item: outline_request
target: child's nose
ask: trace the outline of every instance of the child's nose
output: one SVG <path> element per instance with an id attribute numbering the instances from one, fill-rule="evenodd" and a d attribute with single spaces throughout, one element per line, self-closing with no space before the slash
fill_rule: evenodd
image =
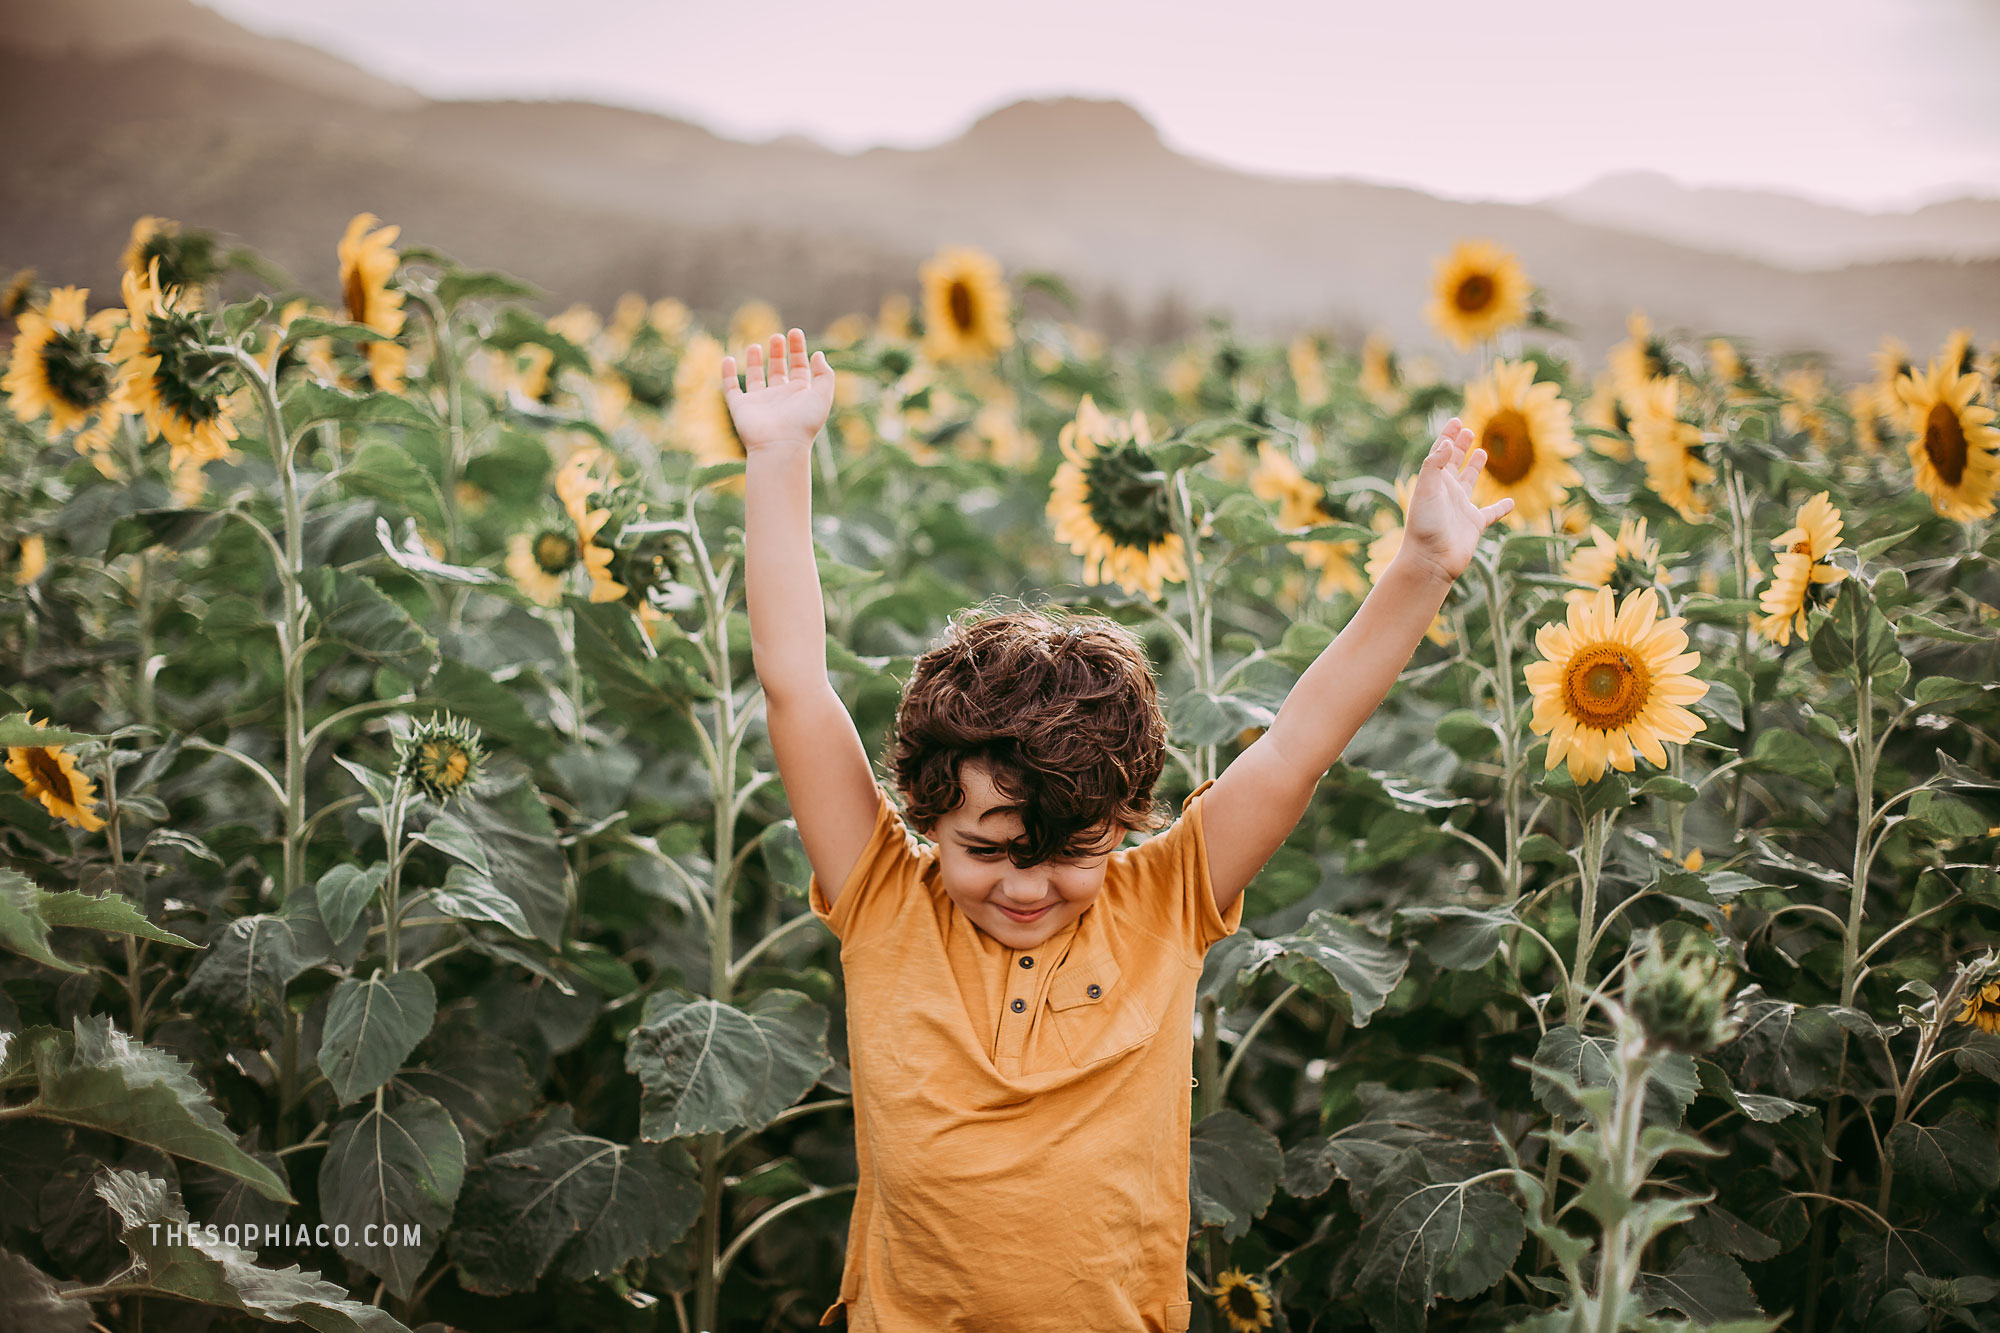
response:
<path id="1" fill-rule="evenodd" d="M 1046 886 L 1041 879 L 1013 876 L 1003 881 L 1001 888 L 1003 895 L 1012 901 L 1028 906 L 1043 901 L 1047 896 Z"/>

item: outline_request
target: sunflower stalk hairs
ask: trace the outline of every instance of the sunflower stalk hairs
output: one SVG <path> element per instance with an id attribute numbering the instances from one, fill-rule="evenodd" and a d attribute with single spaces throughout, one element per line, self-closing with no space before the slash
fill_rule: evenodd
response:
<path id="1" fill-rule="evenodd" d="M 1739 1027 L 1734 998 L 1735 976 L 1700 937 L 1684 936 L 1670 953 L 1657 934 L 1646 933 L 1643 950 L 1628 958 L 1622 1003 L 1599 987 L 1588 997 L 1612 1023 L 1607 1082 L 1585 1081 L 1543 1063 L 1526 1063 L 1538 1083 L 1576 1112 L 1577 1128 L 1543 1131 L 1551 1153 L 1559 1151 L 1581 1166 L 1586 1176 L 1580 1191 L 1558 1208 L 1541 1178 L 1516 1164 L 1511 1173 L 1526 1202 L 1527 1225 L 1549 1248 L 1569 1289 L 1563 1305 L 1510 1326 L 1525 1333 L 1614 1333 L 1626 1329 L 1661 1330 L 1693 1326 L 1656 1317 L 1674 1298 L 1645 1279 L 1642 1266 L 1648 1246 L 1666 1231 L 1692 1219 L 1709 1196 L 1641 1195 L 1659 1161 L 1672 1152 L 1718 1158 L 1723 1152 L 1673 1128 L 1646 1124 L 1648 1092 L 1668 1062 L 1710 1052 L 1734 1038 Z M 1600 1227 L 1596 1244 L 1562 1225 L 1563 1214 L 1581 1207 Z M 1778 1321 L 1731 1325 L 1739 1333 L 1776 1329 Z"/>

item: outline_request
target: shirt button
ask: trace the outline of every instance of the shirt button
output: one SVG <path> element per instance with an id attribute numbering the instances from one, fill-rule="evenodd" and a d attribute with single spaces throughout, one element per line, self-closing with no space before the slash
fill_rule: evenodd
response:
<path id="1" fill-rule="evenodd" d="M 1032 956 L 1024 956 L 1019 959 L 1019 964 L 1023 969 L 1030 968 L 1034 965 L 1034 960 Z"/>
<path id="2" fill-rule="evenodd" d="M 1095 983 L 1089 985 L 1087 992 L 1092 999 L 1100 997 L 1101 993 L 1101 986 Z"/>
<path id="3" fill-rule="evenodd" d="M 1011 1003 L 1011 1007 L 1014 1012 L 1022 1012 L 1026 1008 L 1024 999 L 1016 998 Z"/>

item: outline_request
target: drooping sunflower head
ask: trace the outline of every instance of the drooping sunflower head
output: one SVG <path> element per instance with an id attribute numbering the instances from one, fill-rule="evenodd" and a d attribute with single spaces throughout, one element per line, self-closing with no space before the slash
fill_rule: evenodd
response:
<path id="1" fill-rule="evenodd" d="M 1733 385 L 1744 374 L 1744 363 L 1734 344 L 1728 338 L 1716 337 L 1708 340 L 1706 347 L 1711 371 L 1717 380 L 1724 385 Z"/>
<path id="2" fill-rule="evenodd" d="M 1475 239 L 1458 242 L 1451 253 L 1436 263 L 1432 299 L 1426 312 L 1432 324 L 1462 350 L 1526 321 L 1530 282 L 1515 255 L 1488 240 Z"/>
<path id="3" fill-rule="evenodd" d="M 371 379 L 380 391 L 400 392 L 406 368 L 406 353 L 401 344 L 393 340 L 404 329 L 404 293 L 391 284 L 401 259 L 393 244 L 401 229 L 396 224 L 375 229 L 378 218 L 368 212 L 353 216 L 337 248 L 341 289 L 345 319 L 389 336 L 384 340 L 367 342 L 365 349 Z"/>
<path id="4" fill-rule="evenodd" d="M 1251 472 L 1249 482 L 1252 493 L 1260 499 L 1278 501 L 1279 507 L 1278 526 L 1287 529 L 1301 529 L 1325 523 L 1332 518 L 1325 507 L 1325 489 L 1306 478 L 1289 455 L 1272 442 L 1265 442 L 1259 450 L 1256 466 Z"/>
<path id="5" fill-rule="evenodd" d="M 1580 451 L 1572 432 L 1570 407 L 1553 382 L 1535 382 L 1533 362 L 1496 361 L 1487 374 L 1466 387 L 1462 424 L 1474 434 L 1477 445 L 1487 451 L 1488 462 L 1474 485 L 1474 503 L 1484 506 L 1504 497 L 1512 497 L 1516 505 L 1503 521 L 1518 528 L 1546 519 L 1561 506 L 1568 487 L 1579 483 L 1582 477 L 1568 461 Z"/>
<path id="6" fill-rule="evenodd" d="M 673 376 L 673 402 L 668 421 L 669 442 L 694 454 L 701 464 L 707 465 L 747 458 L 721 390 L 721 364 L 726 354 L 723 345 L 706 332 L 698 332 L 689 339 Z"/>
<path id="7" fill-rule="evenodd" d="M 998 260 L 972 247 L 946 247 L 919 268 L 923 287 L 924 351 L 933 361 L 985 362 L 1013 343 L 1009 296 Z"/>
<path id="8" fill-rule="evenodd" d="M 1525 677 L 1533 696 L 1532 731 L 1549 737 L 1547 767 L 1566 762 L 1571 777 L 1579 784 L 1598 780 L 1608 767 L 1631 773 L 1637 755 L 1662 768 L 1669 764 L 1663 742 L 1685 743 L 1706 724 L 1685 706 L 1705 697 L 1709 686 L 1691 676 L 1700 655 L 1689 651 L 1681 617 L 1660 618 L 1656 593 L 1649 588 L 1630 594 L 1620 604 L 1608 586 L 1569 606 L 1566 623 L 1546 625 L 1538 631 L 1536 644 L 1544 659 L 1526 666 Z"/>
<path id="9" fill-rule="evenodd" d="M 157 263 L 143 282 L 128 271 L 123 281 L 129 321 L 113 343 L 111 354 L 118 367 L 117 405 L 122 411 L 143 415 L 149 439 L 167 438 L 171 448 L 171 468 L 177 472 L 192 459 L 199 464 L 229 457 L 237 431 L 231 411 L 227 373 L 234 363 L 226 356 L 205 350 L 218 339 L 207 317 L 190 305 L 184 289 L 161 285 Z"/>
<path id="10" fill-rule="evenodd" d="M 1634 455 L 1644 464 L 1647 485 L 1688 522 L 1697 521 L 1707 510 L 1708 500 L 1694 488 L 1714 480 L 1715 470 L 1699 453 L 1704 445 L 1700 427 L 1681 418 L 1678 377 L 1649 380 L 1637 390 L 1636 398 L 1627 400 L 1632 409 L 1631 429 Z"/>
<path id="11" fill-rule="evenodd" d="M 1617 391 L 1614 379 L 1609 373 L 1596 376 L 1592 394 L 1583 404 L 1578 413 L 1582 424 L 1610 434 L 1593 434 L 1588 437 L 1591 449 L 1603 456 L 1622 463 L 1632 457 L 1629 439 L 1631 419 Z"/>
<path id="12" fill-rule="evenodd" d="M 1838 583 L 1847 572 L 1824 561 L 1837 546 L 1843 522 L 1840 510 L 1831 505 L 1828 492 L 1820 492 L 1800 506 L 1794 526 L 1772 542 L 1778 553 L 1772 581 L 1759 596 L 1763 616 L 1753 621 L 1753 627 L 1765 638 L 1781 646 L 1788 644 L 1794 631 L 1803 637 L 1807 628 L 1807 612 L 1813 588 Z"/>
<path id="13" fill-rule="evenodd" d="M 1607 587 L 1620 596 L 1654 585 L 1660 580 L 1659 542 L 1647 538 L 1647 519 L 1640 517 L 1622 519 L 1615 538 L 1596 525 L 1591 526 L 1591 544 L 1579 548 L 1564 565 L 1564 576 L 1574 581 L 1589 584 L 1589 588 L 1572 590 L 1565 595 L 1570 604 L 1594 598 L 1596 588 Z"/>
<path id="14" fill-rule="evenodd" d="M 92 778 L 77 769 L 75 757 L 63 746 L 7 746 L 6 769 L 24 784 L 23 799 L 38 799 L 50 815 L 88 832 L 104 828 L 105 821 L 90 810 L 96 799 Z M 46 728 L 49 721 L 25 715 L 36 727 Z"/>
<path id="15" fill-rule="evenodd" d="M 1217 1279 L 1214 1296 L 1216 1307 L 1226 1320 L 1231 1333 L 1258 1333 L 1271 1327 L 1273 1320 L 1273 1302 L 1263 1281 L 1234 1268 L 1222 1272 Z"/>
<path id="16" fill-rule="evenodd" d="M 1635 309 L 1627 319 L 1627 340 L 1613 347 L 1608 357 L 1615 385 L 1629 412 L 1637 414 L 1637 401 L 1648 383 L 1678 374 L 1681 368 L 1674 359 L 1667 340 L 1654 332 L 1647 316 Z"/>
<path id="17" fill-rule="evenodd" d="M 26 267 L 16 271 L 4 286 L 0 286 L 0 322 L 15 320 L 25 311 L 41 303 L 43 298 L 38 297 L 40 286 L 37 280 L 37 269 Z"/>
<path id="18" fill-rule="evenodd" d="M 1966 326 L 1952 331 L 1947 337 L 1940 354 L 1939 360 L 1959 375 L 1981 373 L 1981 368 L 1977 349 L 1972 340 L 1972 330 Z"/>
<path id="19" fill-rule="evenodd" d="M 1996 489 L 2000 489 L 2000 430 L 1994 427 L 1995 410 L 1978 403 L 1979 377 L 1934 359 L 1925 371 L 1906 374 L 1896 382 L 1906 431 L 1912 436 L 1907 448 L 1917 488 L 1930 498 L 1938 514 L 1957 521 L 1969 521 L 1994 514 Z"/>
<path id="20" fill-rule="evenodd" d="M 1824 375 L 1815 367 L 1801 367 L 1781 375 L 1778 388 L 1781 397 L 1780 424 L 1784 430 L 1795 433 L 1804 433 L 1816 444 L 1824 446 L 1828 439 L 1828 419 L 1821 403 L 1827 391 Z"/>
<path id="21" fill-rule="evenodd" d="M 475 788 L 485 769 L 485 755 L 479 731 L 467 720 L 447 713 L 441 721 L 435 713 L 428 721 L 416 724 L 398 747 L 398 775 L 440 806 L 455 797 L 463 798 Z"/>
<path id="22" fill-rule="evenodd" d="M 221 271 L 212 234 L 198 230 L 183 231 L 176 221 L 145 215 L 135 222 L 122 257 L 122 270 L 128 276 L 157 287 L 181 289 L 186 308 L 197 309 L 202 305 L 201 289 Z"/>
<path id="23" fill-rule="evenodd" d="M 1965 970 L 1961 1007 L 1955 1017 L 1956 1021 L 1974 1026 L 1984 1033 L 2000 1035 L 2000 954 L 1990 951 L 1980 958 L 1961 965 Z"/>
<path id="24" fill-rule="evenodd" d="M 1311 408 L 1320 406 L 1328 402 L 1329 390 L 1323 339 L 1312 335 L 1299 335 L 1287 347 L 1287 361 L 1300 407 Z"/>
<path id="25" fill-rule="evenodd" d="M 44 306 L 22 312 L 4 379 L 0 379 L 16 418 L 29 424 L 48 414 L 47 438 L 53 440 L 66 430 L 81 428 L 75 447 L 86 455 L 106 450 L 120 413 L 113 401 L 117 373 L 107 354 L 110 335 L 120 319 L 116 310 L 100 311 L 97 316 L 86 316 L 88 289 L 64 287 L 51 292 Z"/>
<path id="26" fill-rule="evenodd" d="M 1105 415 L 1086 394 L 1073 421 L 1064 426 L 1058 438 L 1065 460 L 1054 477 L 1047 512 L 1053 522 L 1057 539 L 1068 542 L 1073 552 L 1083 557 L 1085 583 L 1116 582 L 1129 593 L 1143 589 L 1149 598 L 1158 600 L 1164 583 L 1187 578 L 1182 537 L 1174 530 L 1169 480 L 1147 452 L 1151 434 L 1143 411 L 1135 411 L 1128 422 Z"/>
<path id="27" fill-rule="evenodd" d="M 1377 407 L 1392 412 L 1401 406 L 1400 373 L 1390 341 L 1380 332 L 1371 332 L 1364 340 L 1357 383 L 1363 394 Z"/>

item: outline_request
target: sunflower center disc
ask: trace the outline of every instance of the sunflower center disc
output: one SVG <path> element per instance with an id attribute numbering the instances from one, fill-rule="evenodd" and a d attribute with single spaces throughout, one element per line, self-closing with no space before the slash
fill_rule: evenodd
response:
<path id="1" fill-rule="evenodd" d="M 1237 1286 L 1232 1289 L 1229 1295 L 1229 1313 L 1243 1320 L 1254 1321 L 1260 1316 L 1261 1311 L 1254 1291 L 1247 1286 Z"/>
<path id="2" fill-rule="evenodd" d="M 343 300 L 347 321 L 357 323 L 365 323 L 368 312 L 366 285 L 357 264 L 346 276 L 343 286 Z"/>
<path id="3" fill-rule="evenodd" d="M 56 756 L 47 747 L 36 747 L 27 751 L 28 766 L 35 776 L 40 788 L 56 793 L 63 799 L 74 801 L 74 789 L 69 779 L 64 773 Z"/>
<path id="4" fill-rule="evenodd" d="M 80 329 L 53 333 L 42 349 L 43 371 L 50 389 L 68 405 L 79 410 L 87 410 L 96 406 L 108 397 L 111 387 L 110 375 L 102 363 L 91 353 L 88 333 Z"/>
<path id="5" fill-rule="evenodd" d="M 535 548 L 536 563 L 545 571 L 551 573 L 560 573 L 570 568 L 575 562 L 575 548 L 573 543 L 566 535 L 554 532 L 543 532 L 537 542 Z"/>
<path id="6" fill-rule="evenodd" d="M 1583 648 L 1572 659 L 1562 679 L 1564 706 L 1569 715 L 1584 726 L 1606 731 L 1624 727 L 1640 715 L 1650 692 L 1650 674 L 1644 664 L 1625 647 L 1615 644 L 1597 644 Z"/>
<path id="7" fill-rule="evenodd" d="M 1949 404 L 1941 402 L 1932 406 L 1925 423 L 1923 447 L 1932 465 L 1947 486 L 1958 486 L 1962 480 L 1967 461 L 1967 441 L 1959 417 Z"/>
<path id="8" fill-rule="evenodd" d="M 1127 444 L 1111 452 L 1100 453 L 1086 468 L 1087 507 L 1094 523 L 1120 546 L 1146 551 L 1163 541 L 1171 529 L 1171 515 L 1163 477 L 1137 446 Z"/>
<path id="9" fill-rule="evenodd" d="M 1528 475 L 1534 465 L 1534 449 L 1532 433 L 1524 417 L 1514 409 L 1503 409 L 1494 415 L 1482 433 L 1481 443 L 1488 453 L 1487 471 L 1501 485 L 1512 485 Z"/>
<path id="10" fill-rule="evenodd" d="M 947 296 L 947 302 L 950 316 L 956 328 L 963 333 L 971 333 L 974 328 L 974 302 L 969 286 L 964 281 L 955 281 L 950 286 Z"/>
<path id="11" fill-rule="evenodd" d="M 1789 549 L 1793 553 L 1799 553 L 1811 556 L 1812 550 L 1810 540 L 1802 539 L 1793 543 Z"/>
<path id="12" fill-rule="evenodd" d="M 1461 280 L 1454 294 L 1454 303 L 1459 311 L 1469 314 L 1482 312 L 1494 299 L 1495 286 L 1491 276 L 1484 274 L 1473 274 Z"/>

